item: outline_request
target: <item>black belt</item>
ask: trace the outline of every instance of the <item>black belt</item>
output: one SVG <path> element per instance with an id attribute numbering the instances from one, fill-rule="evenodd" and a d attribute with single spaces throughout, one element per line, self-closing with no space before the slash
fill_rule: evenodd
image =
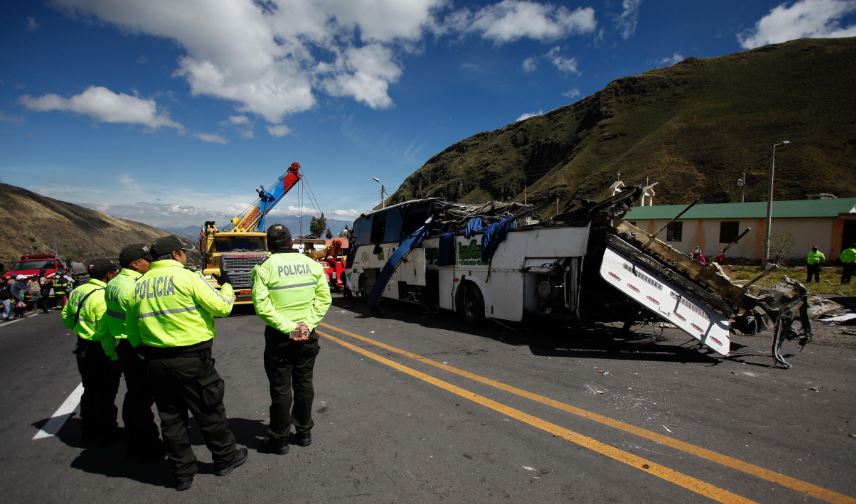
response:
<path id="1" fill-rule="evenodd" d="M 197 357 L 201 359 L 207 359 L 211 357 L 211 351 L 213 344 L 212 340 L 208 340 L 194 345 L 178 347 L 160 347 L 142 346 L 142 352 L 147 360 L 181 357 Z"/>

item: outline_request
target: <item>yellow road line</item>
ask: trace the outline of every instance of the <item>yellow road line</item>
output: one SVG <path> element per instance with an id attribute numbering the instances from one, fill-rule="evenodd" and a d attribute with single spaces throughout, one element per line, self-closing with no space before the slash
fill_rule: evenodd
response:
<path id="1" fill-rule="evenodd" d="M 627 465 L 718 502 L 731 503 L 750 503 L 754 501 L 667 467 L 583 435 L 457 386 L 391 360 L 342 340 L 325 332 L 317 331 L 323 337 L 353 351 L 413 377 L 539 429 Z"/>
<path id="2" fill-rule="evenodd" d="M 839 503 L 856 504 L 856 499 L 823 487 L 758 466 L 693 444 L 673 438 L 596 413 L 467 371 L 447 365 L 326 323 L 321 323 L 327 328 L 422 363 L 448 372 L 554 408 L 640 437 L 696 456 L 736 470 L 831 503 Z"/>

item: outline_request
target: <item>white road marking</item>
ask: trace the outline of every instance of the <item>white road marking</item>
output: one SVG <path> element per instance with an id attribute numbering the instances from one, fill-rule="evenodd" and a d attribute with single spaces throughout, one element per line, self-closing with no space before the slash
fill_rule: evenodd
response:
<path id="1" fill-rule="evenodd" d="M 35 435 L 32 440 L 42 439 L 55 436 L 67 420 L 73 413 L 80 401 L 84 389 L 81 382 L 60 406 L 53 415 Z"/>
<path id="2" fill-rule="evenodd" d="M 19 319 L 14 319 L 6 322 L 2 324 L 0 324 L 0 328 L 20 321 L 24 319 L 22 318 L 17 318 Z M 32 316 L 36 315 L 36 313 L 29 313 L 24 316 L 24 318 L 28 318 Z"/>

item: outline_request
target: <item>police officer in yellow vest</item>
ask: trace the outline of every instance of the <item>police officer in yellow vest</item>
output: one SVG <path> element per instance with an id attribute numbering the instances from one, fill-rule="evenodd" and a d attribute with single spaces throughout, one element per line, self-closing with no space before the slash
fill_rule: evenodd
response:
<path id="1" fill-rule="evenodd" d="M 807 278 L 806 283 L 809 283 L 813 276 L 815 279 L 815 283 L 819 283 L 820 277 L 821 264 L 826 260 L 825 255 L 815 246 L 813 246 L 811 251 L 807 255 L 806 261 L 807 265 Z"/>
<path id="2" fill-rule="evenodd" d="M 105 295 L 107 314 L 103 328 L 106 333 L 104 337 L 113 339 L 126 385 L 126 389 L 122 410 L 122 416 L 125 427 L 125 444 L 128 455 L 134 457 L 162 459 L 164 452 L 152 411 L 154 400 L 153 395 L 145 376 L 145 364 L 138 352 L 140 341 L 129 341 L 126 320 L 126 313 L 133 301 L 136 280 L 149 270 L 152 258 L 146 245 L 139 243 L 129 245 L 121 249 L 119 256 L 121 272 L 107 283 Z"/>
<path id="3" fill-rule="evenodd" d="M 217 476 L 225 476 L 247 460 L 247 448 L 236 446 L 235 436 L 228 427 L 223 402 L 225 388 L 223 380 L 217 372 L 211 355 L 212 341 L 215 335 L 214 317 L 227 317 L 232 310 L 234 299 L 233 290 L 225 273 L 219 280 L 223 287 L 218 292 L 198 273 L 186 268 L 187 256 L 182 244 L 174 235 L 156 239 L 150 248 L 153 259 L 150 270 L 136 281 L 133 302 L 126 314 L 128 322 L 128 340 L 141 341 L 146 362 L 147 377 L 153 390 L 161 423 L 161 430 L 170 465 L 176 480 L 176 489 L 180 491 L 190 489 L 197 470 L 187 426 L 188 409 L 200 427 L 206 446 L 211 450 Z"/>
<path id="4" fill-rule="evenodd" d="M 849 284 L 852 276 L 856 267 L 856 242 L 848 248 L 842 251 L 840 255 L 840 259 L 842 266 L 841 284 Z"/>
<path id="5" fill-rule="evenodd" d="M 88 265 L 89 281 L 74 290 L 61 315 L 64 325 L 77 335 L 76 358 L 84 390 L 81 400 L 80 411 L 82 423 L 82 442 L 89 443 L 99 441 L 109 443 L 118 440 L 117 409 L 114 403 L 119 386 L 120 372 L 112 338 L 103 338 L 106 314 L 105 291 L 106 283 L 116 275 L 118 268 L 110 259 L 95 259 Z"/>
<path id="6" fill-rule="evenodd" d="M 310 413 L 314 397 L 313 376 L 314 363 L 319 350 L 318 339 L 314 330 L 328 310 L 331 300 L 327 279 L 320 264 L 293 249 L 293 242 L 289 230 L 281 224 L 274 224 L 267 230 L 267 243 L 272 255 L 263 263 L 254 268 L 251 274 L 253 279 L 252 297 L 256 313 L 265 323 L 265 340 L 264 365 L 270 384 L 271 401 L 269 435 L 262 443 L 260 451 L 269 453 L 284 454 L 288 452 L 288 443 L 307 447 L 311 442 L 310 431 L 314 424 Z M 295 428 L 295 434 L 289 434 L 291 423 Z"/>

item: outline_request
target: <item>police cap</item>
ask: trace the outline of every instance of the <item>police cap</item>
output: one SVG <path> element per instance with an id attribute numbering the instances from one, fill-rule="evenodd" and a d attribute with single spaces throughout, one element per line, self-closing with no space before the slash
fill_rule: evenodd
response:
<path id="1" fill-rule="evenodd" d="M 184 250 L 184 246 L 180 240 L 174 235 L 162 237 L 156 239 L 151 246 L 150 250 L 151 254 L 155 260 L 168 256 L 172 251 Z"/>
<path id="2" fill-rule="evenodd" d="M 91 261 L 88 266 L 88 272 L 90 277 L 99 280 L 104 278 L 111 272 L 119 270 L 117 264 L 112 260 L 104 258 L 99 258 Z"/>
<path id="3" fill-rule="evenodd" d="M 141 243 L 136 243 L 125 246 L 121 250 L 119 256 L 119 262 L 122 267 L 126 267 L 130 265 L 130 263 L 138 259 L 144 259 L 150 263 L 153 259 L 151 255 L 149 246 Z"/>

